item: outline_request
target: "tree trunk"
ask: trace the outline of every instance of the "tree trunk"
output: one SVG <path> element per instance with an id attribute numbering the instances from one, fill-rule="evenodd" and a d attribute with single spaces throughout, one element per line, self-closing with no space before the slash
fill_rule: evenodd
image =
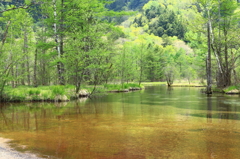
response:
<path id="1" fill-rule="evenodd" d="M 8 21 L 6 28 L 6 29 L 3 35 L 2 44 L 0 49 L 0 53 L 2 53 L 2 50 L 6 40 L 8 32 L 9 27 L 11 23 L 11 21 Z"/>
<path id="2" fill-rule="evenodd" d="M 237 76 L 235 68 L 233 71 L 234 80 L 234 84 L 237 85 L 238 81 L 238 77 Z"/>
<path id="3" fill-rule="evenodd" d="M 39 78 L 41 77 L 40 83 L 42 84 L 40 85 L 47 85 L 48 81 L 46 68 L 46 64 L 47 62 L 45 58 L 41 58 L 40 61 L 40 66 L 39 70 L 41 70 L 40 73 Z M 45 43 L 47 42 L 45 37 L 43 35 L 47 34 L 46 33 L 46 30 L 43 26 L 41 31 L 42 31 L 41 41 Z M 45 57 L 45 49 L 42 48 L 41 51 L 42 57 Z"/>
<path id="4" fill-rule="evenodd" d="M 27 71 L 27 80 L 28 78 L 29 71 L 28 68 L 29 66 L 28 65 L 27 48 L 28 48 L 27 44 L 27 40 L 26 29 L 24 25 L 23 27 L 24 31 L 23 36 L 24 36 L 23 40 L 24 38 L 23 49 L 23 54 L 24 60 L 21 65 L 22 69 L 21 67 L 21 77 L 22 75 L 21 84 L 24 85 L 25 85 L 25 74 Z M 28 83 L 30 81 L 27 81 L 27 82 L 29 86 L 30 83 Z M 27 65 L 27 69 L 26 71 L 26 67 Z M 26 59 L 26 64 L 25 62 Z"/>
<path id="5" fill-rule="evenodd" d="M 13 54 L 11 49 L 10 54 L 10 61 L 13 61 Z M 15 81 L 13 79 L 11 82 L 12 88 L 15 88 Z M 11 74 L 13 78 L 14 76 L 14 68 L 12 66 L 11 70 Z"/>
<path id="6" fill-rule="evenodd" d="M 231 85 L 231 72 L 226 70 L 226 73 L 224 70 L 224 73 L 218 72 L 217 75 L 217 87 L 222 88 L 224 88 Z"/>
<path id="7" fill-rule="evenodd" d="M 168 87 L 171 87 L 171 83 L 167 80 L 167 83 Z"/>
<path id="8" fill-rule="evenodd" d="M 173 85 L 173 80 L 170 78 L 172 78 L 170 74 L 170 76 L 168 75 L 166 75 L 166 79 L 168 87 L 171 87 L 172 83 Z"/>
<path id="9" fill-rule="evenodd" d="M 30 74 L 29 58 L 28 51 L 28 42 L 27 33 L 26 26 L 24 26 L 24 55 L 26 58 L 26 65 L 27 77 L 27 81 L 28 85 L 31 85 Z"/>
<path id="10" fill-rule="evenodd" d="M 64 9 L 63 11 L 64 6 L 64 0 L 61 0 L 61 12 L 60 27 L 60 57 L 61 59 L 64 53 L 64 49 L 63 34 L 63 30 L 64 32 L 63 28 L 64 24 L 63 26 L 64 16 L 63 17 Z M 60 78 L 61 78 L 60 84 L 63 85 L 65 84 L 65 80 L 63 74 L 65 72 L 64 67 L 64 65 L 61 61 L 60 64 L 61 74 Z"/>
<path id="11" fill-rule="evenodd" d="M 20 73 L 19 72 L 19 65 L 17 63 L 15 73 L 15 77 L 17 80 L 15 82 L 15 87 L 19 85 L 20 84 L 20 80 L 18 80 L 18 77 Z"/>
<path id="12" fill-rule="evenodd" d="M 140 70 L 139 84 L 138 82 L 139 86 L 140 85 L 142 81 L 143 71 L 143 67 L 141 65 Z"/>
<path id="13" fill-rule="evenodd" d="M 58 60 L 60 60 L 62 56 L 63 54 L 63 49 L 62 32 L 63 31 L 62 28 L 63 27 L 62 24 L 63 18 L 61 14 L 61 18 L 61 23 L 59 29 L 61 33 L 60 32 L 60 37 L 59 39 L 59 34 L 57 30 L 57 11 L 56 0 L 53 0 L 54 17 L 54 28 L 53 26 L 55 36 L 56 48 L 58 55 Z M 64 80 L 63 71 L 64 71 L 63 69 L 63 65 L 61 61 L 59 61 L 57 64 L 58 79 L 58 83 L 61 85 L 64 85 L 65 84 Z M 61 0 L 63 6 L 63 0 L 62 1 Z M 62 14 L 63 11 L 62 9 L 61 13 Z"/>
<path id="14" fill-rule="evenodd" d="M 208 45 L 208 52 L 206 62 L 206 67 L 207 81 L 207 85 L 206 94 L 212 94 L 211 85 L 211 44 L 210 29 L 210 19 L 207 24 L 207 29 Z"/>
<path id="15" fill-rule="evenodd" d="M 76 72 L 76 85 L 75 83 L 76 88 L 75 92 L 78 96 L 78 94 L 81 88 L 81 86 L 83 75 L 85 73 L 82 73 L 79 77 L 79 74 L 78 76 Z"/>
<path id="16" fill-rule="evenodd" d="M 13 79 L 11 82 L 12 88 L 15 88 L 16 87 L 15 82 Z M 13 78 L 14 76 L 14 70 L 12 66 L 11 70 L 11 74 Z"/>
<path id="17" fill-rule="evenodd" d="M 30 70 L 29 57 L 30 56 L 26 55 L 26 59 L 27 59 L 26 63 L 27 69 L 27 77 L 28 85 L 31 85 L 31 79 L 30 74 Z"/>
<path id="18" fill-rule="evenodd" d="M 25 71 L 25 64 L 23 62 L 21 65 L 21 74 L 22 76 L 24 75 Z M 25 82 L 24 77 L 21 78 L 21 85 L 25 85 Z"/>
<path id="19" fill-rule="evenodd" d="M 140 57 L 140 72 L 139 83 L 138 84 L 140 85 L 142 81 L 143 71 L 144 67 L 143 69 L 144 65 L 143 67 L 144 63 L 143 59 L 144 61 L 143 57 L 144 59 L 143 54 L 143 48 L 144 46 L 142 42 Z"/>
<path id="20" fill-rule="evenodd" d="M 36 78 L 37 70 L 37 58 L 38 50 L 36 47 L 34 58 L 34 69 L 33 82 L 34 87 L 37 87 L 38 86 L 37 81 L 37 76 Z"/>

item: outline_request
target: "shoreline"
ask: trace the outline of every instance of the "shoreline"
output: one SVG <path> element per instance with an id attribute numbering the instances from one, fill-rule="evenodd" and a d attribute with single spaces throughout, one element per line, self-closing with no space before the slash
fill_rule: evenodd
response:
<path id="1" fill-rule="evenodd" d="M 25 153 L 19 152 L 10 147 L 7 142 L 11 141 L 11 139 L 8 139 L 0 137 L 0 159 L 43 159 L 38 157 L 34 154 L 29 153 Z"/>
<path id="2" fill-rule="evenodd" d="M 53 87 L 53 86 L 48 86 L 50 87 L 42 88 L 35 88 L 27 87 L 23 90 L 22 88 L 16 88 L 12 89 L 12 92 L 8 94 L 10 95 L 3 97 L 5 98 L 0 99 L 0 103 L 9 103 L 30 102 L 57 102 L 67 102 L 83 98 L 90 97 L 91 95 L 90 91 L 86 89 L 81 89 L 78 94 L 75 94 L 74 91 L 68 88 L 64 88 L 64 86 L 54 86 L 55 88 L 50 88 Z M 133 87 L 129 87 L 125 89 L 121 89 L 117 87 L 121 85 L 113 85 L 111 86 L 110 84 L 107 86 L 111 87 L 105 89 L 100 92 L 96 93 L 112 93 L 129 92 L 133 91 L 142 90 L 144 87 L 137 86 Z M 58 91 L 54 91 L 55 89 L 59 89 Z"/>

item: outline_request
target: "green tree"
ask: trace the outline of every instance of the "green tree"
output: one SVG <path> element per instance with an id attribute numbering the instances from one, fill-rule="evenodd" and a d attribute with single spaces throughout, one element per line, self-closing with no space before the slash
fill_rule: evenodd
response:
<path id="1" fill-rule="evenodd" d="M 214 53 L 214 54 L 218 70 L 216 80 L 217 78 L 217 87 L 225 87 L 231 85 L 231 79 L 232 73 L 235 67 L 235 63 L 238 58 L 237 53 L 238 55 L 238 50 L 237 46 L 236 41 L 238 41 L 238 37 L 232 35 L 237 33 L 238 29 L 239 31 L 238 22 L 239 16 L 236 10 L 238 6 L 236 1 L 213 0 L 203 1 L 205 0 L 198 1 L 202 10 L 201 14 L 202 20 L 201 19 L 202 24 L 199 25 L 205 24 L 207 29 L 206 34 L 208 38 L 208 53 L 209 55 L 207 60 L 210 65 L 211 59 L 210 51 Z M 208 86 L 211 86 L 210 80 L 211 80 L 210 74 L 211 74 L 210 70 L 210 66 L 209 66 L 207 71 L 208 81 Z"/>
<path id="2" fill-rule="evenodd" d="M 65 14 L 68 18 L 64 22 L 65 25 L 68 26 L 65 32 L 65 36 L 70 37 L 66 39 L 66 49 L 64 53 L 63 63 L 66 65 L 66 74 L 71 82 L 76 86 L 76 93 L 78 93 L 83 83 L 92 83 L 95 85 L 100 83 L 103 81 L 104 71 L 108 72 L 108 67 L 109 69 L 111 64 L 110 57 L 110 47 L 106 46 L 109 44 L 107 35 L 105 34 L 112 31 L 111 25 L 104 22 L 99 18 L 104 14 L 102 13 L 107 13 L 106 9 L 104 8 L 104 4 L 97 0 L 89 2 L 90 1 L 73 1 L 76 3 L 67 3 L 69 6 L 69 10 Z"/>
<path id="3" fill-rule="evenodd" d="M 143 11 L 140 15 L 136 16 L 135 20 L 132 22 L 138 26 L 136 27 L 142 27 L 146 25 L 150 26 L 146 28 L 149 33 L 152 33 L 157 36 L 161 37 L 166 34 L 166 35 L 171 36 L 176 36 L 181 39 L 183 39 L 186 31 L 185 25 L 184 27 L 183 22 L 183 18 L 172 10 L 168 9 L 168 7 L 162 3 L 160 3 L 157 1 L 149 1 L 148 3 L 143 6 Z"/>
<path id="4" fill-rule="evenodd" d="M 31 52 L 32 36 L 33 32 L 31 27 L 32 23 L 32 19 L 30 15 L 25 10 L 21 9 L 10 9 L 15 7 L 11 5 L 7 11 L 3 12 L 3 16 L 0 20 L 1 22 L 6 23 L 5 28 L 5 32 L 2 40 L 1 51 L 2 68 L 6 68 L 1 71 L 1 97 L 3 94 L 4 88 L 6 84 L 10 81 L 12 81 L 12 87 L 16 86 L 19 79 L 22 81 L 27 78 L 27 82 L 30 86 L 30 58 Z"/>
<path id="5" fill-rule="evenodd" d="M 169 45 L 164 48 L 164 52 L 163 54 L 165 63 L 164 64 L 164 73 L 167 83 L 168 86 L 171 86 L 176 78 L 178 77 L 179 71 L 178 69 L 177 71 L 176 62 L 175 64 L 176 58 L 176 52 L 177 54 L 176 48 L 175 48 L 171 45 Z"/>

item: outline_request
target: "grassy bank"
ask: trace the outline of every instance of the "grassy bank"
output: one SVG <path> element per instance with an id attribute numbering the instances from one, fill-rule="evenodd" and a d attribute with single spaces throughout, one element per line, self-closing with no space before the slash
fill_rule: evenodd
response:
<path id="1" fill-rule="evenodd" d="M 9 102 L 30 101 L 48 101 L 52 102 L 61 101 L 68 101 L 80 97 L 81 95 L 75 93 L 75 86 L 73 85 L 67 85 L 63 86 L 59 85 L 54 85 L 50 86 L 40 86 L 36 88 L 35 87 L 27 86 L 18 86 L 17 88 L 13 88 L 7 85 L 4 94 L 4 101 Z M 113 84 L 98 85 L 95 91 L 95 95 L 110 92 L 126 92 L 130 91 L 143 89 L 146 86 L 153 86 L 162 85 L 166 86 L 166 82 L 144 82 L 140 85 L 136 83 Z M 171 86 L 176 87 L 197 87 L 204 86 L 202 83 L 201 85 L 199 81 L 193 81 L 190 85 L 187 81 L 181 80 L 183 81 L 175 81 L 173 85 Z M 94 86 L 88 85 L 84 85 L 81 90 L 80 93 L 85 94 L 89 94 L 94 88 Z M 237 87 L 231 87 L 225 90 L 232 90 L 239 87 L 235 86 Z"/>
<path id="2" fill-rule="evenodd" d="M 200 82 L 199 80 L 195 80 L 193 81 L 189 84 L 190 83 L 186 80 L 176 80 L 172 85 L 172 87 L 201 87 L 205 86 L 204 84 L 200 83 Z M 167 85 L 167 83 L 165 82 L 143 82 L 142 85 L 145 86 L 152 86 L 163 85 Z"/>
<path id="3" fill-rule="evenodd" d="M 27 86 L 19 86 L 16 88 L 11 88 L 10 86 L 6 86 L 6 89 L 5 89 L 3 102 L 16 102 L 27 101 L 50 102 L 69 101 L 77 98 L 81 96 L 80 93 L 85 94 L 89 94 L 94 88 L 94 86 L 88 85 L 83 86 L 79 94 L 75 94 L 75 86 L 71 85 L 59 86 L 61 85 L 55 85 L 51 86 L 40 86 L 36 88 L 35 87 Z M 138 83 L 118 84 L 111 84 L 99 85 L 97 86 L 95 91 L 95 95 L 101 94 L 109 92 L 128 92 L 130 91 L 143 89 L 146 86 L 153 86 L 162 85 L 166 86 L 166 82 L 144 82 L 140 85 L 136 84 Z M 214 87 L 213 86 L 213 91 L 215 92 L 219 92 L 231 94 L 239 94 L 240 92 L 240 86 L 231 86 L 223 89 L 221 89 Z M 195 83 L 188 84 L 186 81 L 175 82 L 172 87 L 196 87 L 205 86 L 200 84 L 196 81 Z"/>
<path id="4" fill-rule="evenodd" d="M 223 92 L 227 94 L 240 94 L 240 85 L 233 85 L 228 87 L 227 87 L 221 90 Z"/>
<path id="5" fill-rule="evenodd" d="M 75 86 L 71 85 L 67 85 L 63 86 L 59 85 L 54 85 L 52 86 L 40 86 L 36 88 L 35 87 L 27 86 L 19 86 L 15 88 L 11 88 L 10 86 L 7 86 L 4 92 L 4 98 L 2 101 L 6 102 L 10 102 L 31 101 L 47 101 L 51 102 L 64 101 L 68 101 L 82 96 L 86 96 L 90 94 L 94 88 L 94 86 L 89 85 L 83 86 L 79 93 L 77 95 L 75 92 Z M 98 93 L 115 92 L 123 92 L 123 90 L 129 90 L 127 91 L 143 89 L 143 85 L 139 86 L 138 84 L 132 83 L 128 83 L 130 84 L 112 84 L 100 85 L 96 87 L 95 92 L 95 93 L 100 94 Z"/>
<path id="6" fill-rule="evenodd" d="M 106 84 L 104 85 L 104 89 L 108 92 L 127 92 L 133 90 L 139 90 L 145 88 L 143 87 L 145 86 L 134 83 L 125 83 L 123 84 Z"/>
<path id="7" fill-rule="evenodd" d="M 60 86 L 62 85 L 54 85 L 52 86 L 40 86 L 36 88 L 35 87 L 27 86 L 19 86 L 15 88 L 7 87 L 6 87 L 4 95 L 4 101 L 10 102 L 23 101 L 68 101 L 73 98 L 76 97 L 75 91 L 75 87 L 72 85 Z M 90 88 L 83 88 L 87 90 Z"/>

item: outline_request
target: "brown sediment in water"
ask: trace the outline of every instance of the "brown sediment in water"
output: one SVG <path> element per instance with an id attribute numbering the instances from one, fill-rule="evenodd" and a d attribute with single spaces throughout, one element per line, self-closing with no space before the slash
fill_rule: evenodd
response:
<path id="1" fill-rule="evenodd" d="M 88 101 L 83 104 L 79 103 L 70 102 L 65 105 L 60 105 L 35 103 L 35 105 L 27 103 L 26 105 L 20 106 L 15 105 L 2 109 L 2 115 L 0 112 L 0 126 L 1 132 L 0 136 L 12 139 L 10 147 L 22 152 L 22 149 L 34 153 L 38 153 L 40 157 L 53 156 L 57 158 L 70 159 L 125 159 L 158 158 L 182 159 L 183 158 L 217 158 L 222 159 L 229 158 L 239 158 L 240 154 L 240 119 L 239 99 L 238 97 L 224 98 L 221 96 L 206 97 L 198 92 L 199 90 L 195 88 L 175 88 L 171 90 L 165 90 L 158 87 L 155 89 L 147 89 L 142 92 L 116 94 L 112 94 L 104 100 Z M 18 145 L 27 145 L 23 148 L 19 147 Z"/>
<path id="2" fill-rule="evenodd" d="M 14 138 L 30 148 L 30 149 L 41 150 L 46 155 L 62 158 L 68 158 L 73 159 L 81 158 L 110 159 L 123 159 L 160 158 L 209 158 L 213 155 L 218 158 L 234 158 L 239 155 L 238 148 L 234 146 L 240 144 L 239 135 L 238 122 L 228 120 L 226 124 L 223 120 L 220 124 L 218 120 L 214 119 L 208 122 L 204 122 L 204 120 L 196 120 L 190 119 L 184 116 L 176 115 L 174 119 L 167 115 L 162 119 L 155 122 L 141 119 L 142 120 L 132 120 L 124 119 L 120 116 L 111 117 L 107 115 L 101 115 L 99 114 L 97 118 L 93 115 L 87 115 L 84 117 L 78 116 L 77 120 L 72 117 L 66 118 L 59 120 L 55 120 L 56 125 L 43 131 L 38 131 L 36 135 L 34 132 L 9 132 L 7 136 Z"/>

